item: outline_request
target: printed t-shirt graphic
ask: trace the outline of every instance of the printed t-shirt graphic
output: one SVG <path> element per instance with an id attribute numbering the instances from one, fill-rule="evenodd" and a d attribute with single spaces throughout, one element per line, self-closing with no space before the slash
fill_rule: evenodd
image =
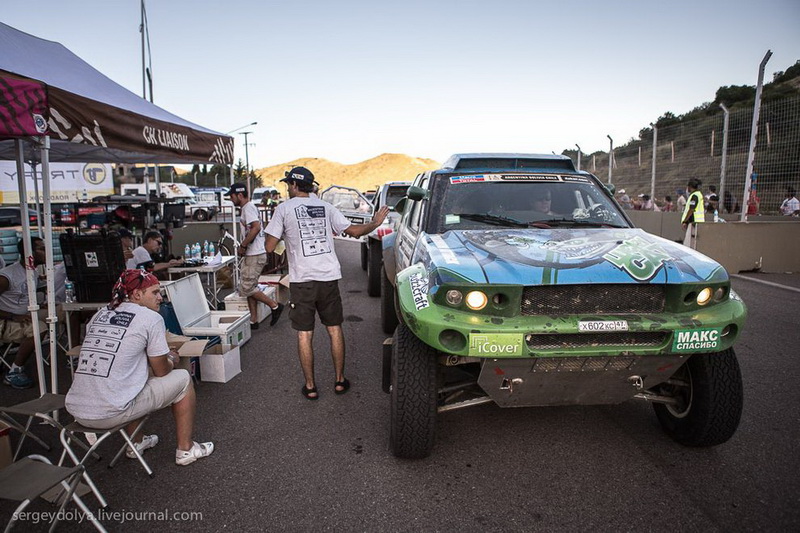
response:
<path id="1" fill-rule="evenodd" d="M 295 208 L 295 213 L 297 220 L 303 254 L 305 257 L 314 256 L 322 254 L 331 253 L 331 248 L 326 235 L 326 215 L 325 206 L 310 206 L 302 205 Z"/>

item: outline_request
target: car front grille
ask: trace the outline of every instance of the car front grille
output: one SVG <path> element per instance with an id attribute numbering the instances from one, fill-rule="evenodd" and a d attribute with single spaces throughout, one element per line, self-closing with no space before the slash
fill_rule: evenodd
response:
<path id="1" fill-rule="evenodd" d="M 628 348 L 653 347 L 662 345 L 666 340 L 667 332 L 629 332 L 603 332 L 560 334 L 531 334 L 526 336 L 526 344 L 530 350 L 556 350 L 578 348 L 593 348 L 610 346 Z"/>
<path id="2" fill-rule="evenodd" d="M 665 294 L 664 287 L 660 285 L 630 284 L 588 284 L 584 285 L 564 285 L 528 286 L 524 288 L 520 311 L 523 316 L 542 315 L 554 316 L 580 314 L 596 315 L 603 314 L 623 314 L 632 313 L 639 314 L 663 312 L 665 307 Z"/>
<path id="3" fill-rule="evenodd" d="M 577 358 L 569 357 L 548 357 L 546 358 L 540 358 L 535 360 L 530 372 L 568 372 L 591 371 L 621 371 L 630 368 L 637 359 L 630 357 L 581 357 Z"/>

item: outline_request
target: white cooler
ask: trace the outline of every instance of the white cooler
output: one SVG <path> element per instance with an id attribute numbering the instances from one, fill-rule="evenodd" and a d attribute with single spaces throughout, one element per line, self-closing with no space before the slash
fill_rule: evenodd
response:
<path id="1" fill-rule="evenodd" d="M 209 309 L 198 273 L 194 273 L 176 281 L 162 283 L 172 304 L 179 323 L 182 329 L 183 335 L 193 337 L 208 337 L 219 336 L 222 344 L 226 344 L 235 346 L 244 344 L 251 336 L 249 311 L 217 311 Z"/>
<path id="2" fill-rule="evenodd" d="M 240 296 L 237 292 L 233 292 L 224 298 L 224 302 L 226 311 L 245 311 L 249 312 L 249 308 L 247 298 Z M 262 322 L 271 314 L 271 310 L 268 305 L 262 302 L 257 302 L 257 322 Z M 275 287 L 267 285 L 259 285 L 258 288 L 270 298 L 275 299 Z"/>

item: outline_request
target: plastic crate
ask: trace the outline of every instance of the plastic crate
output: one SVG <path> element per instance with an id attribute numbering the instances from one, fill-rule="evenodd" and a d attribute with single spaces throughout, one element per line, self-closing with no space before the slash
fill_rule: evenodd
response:
<path id="1" fill-rule="evenodd" d="M 125 261 L 119 236 L 115 234 L 78 235 L 67 233 L 59 236 L 61 251 L 66 269 L 68 279 L 73 281 L 77 300 L 84 303 L 93 302 L 110 302 L 113 287 L 125 267 Z"/>

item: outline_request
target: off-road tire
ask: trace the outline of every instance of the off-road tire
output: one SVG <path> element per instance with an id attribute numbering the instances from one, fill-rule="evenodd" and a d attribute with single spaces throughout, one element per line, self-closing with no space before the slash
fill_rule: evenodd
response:
<path id="1" fill-rule="evenodd" d="M 684 400 L 680 406 L 671 406 L 664 404 L 654 404 L 654 410 L 664 431 L 677 442 L 690 447 L 707 447 L 721 444 L 729 440 L 737 430 L 740 420 L 743 407 L 743 390 L 741 372 L 733 348 L 717 353 L 692 355 L 673 377 L 673 380 L 683 380 L 689 383 L 689 387 L 682 387 L 665 384 L 656 389 L 659 394 L 676 395 Z"/>
<path id="2" fill-rule="evenodd" d="M 379 297 L 381 293 L 381 279 L 380 275 L 382 264 L 382 249 L 381 242 L 376 240 L 370 240 L 369 245 L 367 276 L 367 292 L 370 297 Z"/>
<path id="3" fill-rule="evenodd" d="M 397 316 L 397 312 L 395 304 L 395 289 L 389 280 L 384 267 L 381 267 L 381 271 L 380 275 L 381 279 L 381 321 L 382 331 L 387 334 L 393 334 L 398 325 L 399 321 Z"/>
<path id="4" fill-rule="evenodd" d="M 435 442 L 437 411 L 437 352 L 417 338 L 409 328 L 404 325 L 399 325 L 395 332 L 392 353 L 391 369 L 390 418 L 390 450 L 397 458 L 416 459 L 427 457 L 431 452 Z"/>
<path id="5" fill-rule="evenodd" d="M 365 272 L 368 267 L 368 246 L 369 240 L 366 242 L 361 242 L 361 267 Z"/>

